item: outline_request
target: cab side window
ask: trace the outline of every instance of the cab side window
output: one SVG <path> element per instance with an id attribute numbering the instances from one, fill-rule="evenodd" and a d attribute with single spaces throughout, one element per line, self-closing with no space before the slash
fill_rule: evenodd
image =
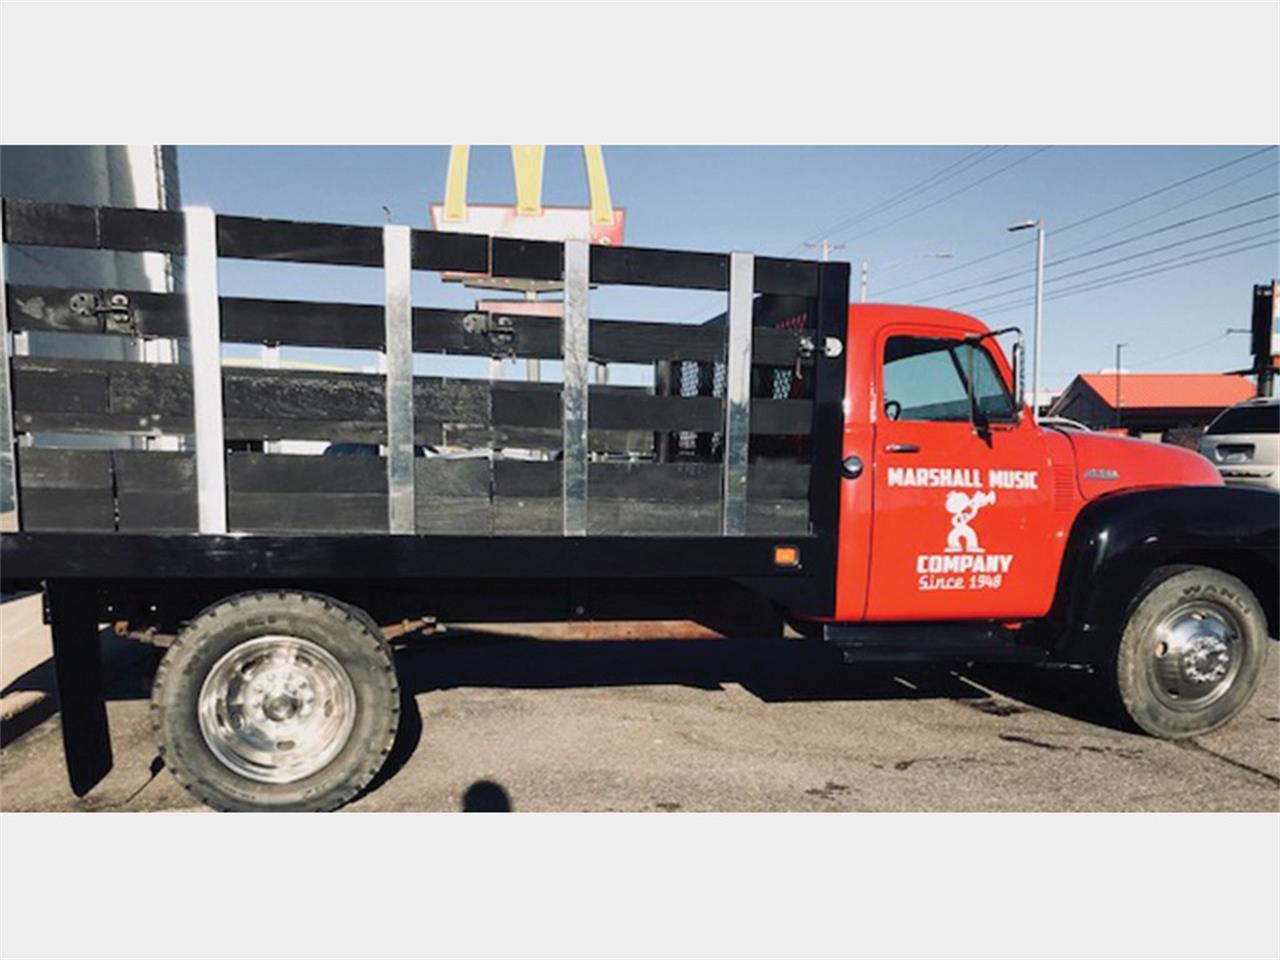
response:
<path id="1" fill-rule="evenodd" d="M 1014 414 L 1012 400 L 989 353 L 981 346 L 954 339 L 907 336 L 894 336 L 886 342 L 883 371 L 883 412 L 890 420 L 968 422 L 970 417 L 967 383 L 972 374 L 976 400 L 980 411 L 990 420 L 1011 420 Z"/>

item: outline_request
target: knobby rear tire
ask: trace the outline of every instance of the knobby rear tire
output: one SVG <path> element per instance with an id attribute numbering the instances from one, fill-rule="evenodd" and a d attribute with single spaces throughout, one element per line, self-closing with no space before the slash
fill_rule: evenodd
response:
<path id="1" fill-rule="evenodd" d="M 391 749 L 399 726 L 401 701 L 390 647 L 365 612 L 322 594 L 294 591 L 253 591 L 228 598 L 204 610 L 183 630 L 166 654 L 154 679 L 151 708 L 152 725 L 160 755 L 179 782 L 202 803 L 222 811 L 329 811 L 353 800 L 378 773 Z M 304 724 L 298 747 L 318 742 L 310 754 L 289 754 L 293 741 L 248 745 L 247 733 L 289 732 L 291 724 Z M 278 758 L 282 765 L 302 760 L 296 768 L 256 761 L 263 756 Z M 238 696 L 219 698 L 229 688 Z"/>

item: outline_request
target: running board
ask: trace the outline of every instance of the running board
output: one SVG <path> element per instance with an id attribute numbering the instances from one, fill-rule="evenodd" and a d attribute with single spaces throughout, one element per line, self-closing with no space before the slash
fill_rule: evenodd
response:
<path id="1" fill-rule="evenodd" d="M 824 624 L 823 639 L 841 649 L 845 663 L 906 662 L 960 663 L 967 662 L 1042 662 L 1048 659 L 1048 651 L 1042 647 L 1016 641 L 1017 632 L 996 624 L 963 622 L 902 622 L 898 623 Z"/>

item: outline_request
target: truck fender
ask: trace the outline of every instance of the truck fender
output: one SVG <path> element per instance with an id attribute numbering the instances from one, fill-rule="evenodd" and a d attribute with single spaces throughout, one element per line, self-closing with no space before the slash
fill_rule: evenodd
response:
<path id="1" fill-rule="evenodd" d="M 1199 563 L 1238 576 L 1255 594 L 1265 610 L 1270 636 L 1280 634 L 1280 613 L 1277 609 L 1277 578 L 1280 571 L 1280 494 L 1264 490 L 1218 486 L 1186 486 L 1136 490 L 1106 495 L 1084 505 L 1073 522 L 1064 553 L 1053 603 L 1048 618 L 1055 658 L 1075 662 L 1093 662 L 1124 626 L 1151 573 L 1162 566 Z"/>

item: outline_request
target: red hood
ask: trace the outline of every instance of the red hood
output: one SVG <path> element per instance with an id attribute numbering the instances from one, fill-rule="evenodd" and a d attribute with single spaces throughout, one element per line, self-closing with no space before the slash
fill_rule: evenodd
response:
<path id="1" fill-rule="evenodd" d="M 1130 438 L 1071 430 L 1062 432 L 1068 436 L 1075 454 L 1077 483 L 1083 496 L 1088 499 L 1120 490 L 1145 487 L 1172 486 L 1222 485 L 1221 476 L 1211 463 L 1197 453 L 1183 448 Z"/>

